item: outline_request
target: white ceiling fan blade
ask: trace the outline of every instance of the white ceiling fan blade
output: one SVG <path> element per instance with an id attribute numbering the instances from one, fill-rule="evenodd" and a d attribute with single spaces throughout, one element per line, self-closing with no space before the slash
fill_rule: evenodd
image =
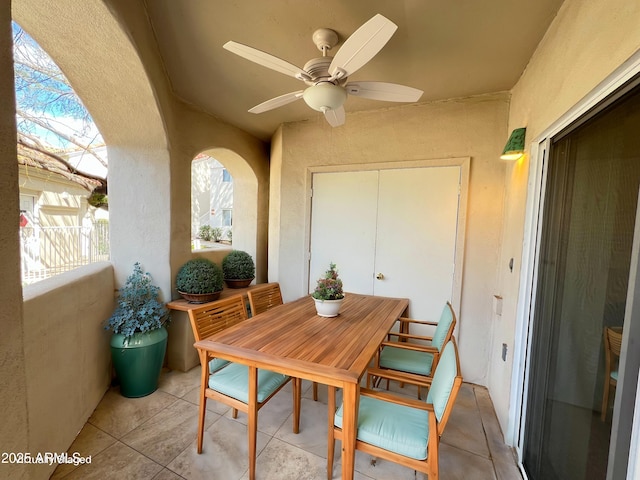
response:
<path id="1" fill-rule="evenodd" d="M 253 62 L 268 68 L 279 72 L 302 80 L 310 77 L 304 70 L 286 61 L 272 55 L 249 46 L 232 41 L 229 41 L 222 46 L 227 50 Z"/>
<path id="2" fill-rule="evenodd" d="M 293 102 L 297 100 L 303 96 L 304 90 L 299 90 L 301 91 L 292 92 L 273 98 L 251 108 L 248 112 L 257 114 L 277 108 Z"/>
<path id="3" fill-rule="evenodd" d="M 337 127 L 343 125 L 345 122 L 345 111 L 343 106 L 339 108 L 334 110 L 328 110 L 324 112 L 325 118 L 329 124 L 333 127 Z"/>
<path id="4" fill-rule="evenodd" d="M 365 98 L 376 100 L 398 102 L 415 102 L 419 100 L 423 93 L 421 90 L 406 86 L 391 83 L 364 81 L 360 82 L 347 83 L 345 86 L 348 94 Z"/>
<path id="5" fill-rule="evenodd" d="M 397 28 L 395 24 L 380 14 L 377 14 L 355 31 L 345 42 L 335 55 L 329 67 L 329 74 L 333 77 L 338 72 L 339 78 L 351 75 L 375 56 L 384 46 L 392 36 Z M 340 71 L 344 72 L 341 76 Z"/>

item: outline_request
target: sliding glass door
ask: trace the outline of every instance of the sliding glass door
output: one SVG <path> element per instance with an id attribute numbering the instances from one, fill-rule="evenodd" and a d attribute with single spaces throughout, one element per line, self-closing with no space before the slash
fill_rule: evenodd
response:
<path id="1" fill-rule="evenodd" d="M 615 392 L 613 388 L 602 419 L 603 392 L 610 382 L 605 376 L 603 334 L 605 327 L 623 327 L 640 176 L 640 92 L 637 88 L 578 127 L 553 139 L 550 152 L 538 271 L 535 312 L 533 320 L 530 379 L 528 391 L 523 464 L 530 480 L 606 479 Z"/>

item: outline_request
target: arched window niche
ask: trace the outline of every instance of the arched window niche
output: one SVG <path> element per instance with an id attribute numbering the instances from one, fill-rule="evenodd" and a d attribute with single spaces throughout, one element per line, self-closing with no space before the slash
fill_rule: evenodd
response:
<path id="1" fill-rule="evenodd" d="M 192 253 L 210 257 L 215 261 L 220 261 L 230 250 L 242 250 L 252 255 L 257 265 L 258 205 L 258 180 L 255 173 L 244 158 L 231 150 L 224 148 L 213 148 L 202 151 L 194 157 L 191 163 L 191 247 Z"/>

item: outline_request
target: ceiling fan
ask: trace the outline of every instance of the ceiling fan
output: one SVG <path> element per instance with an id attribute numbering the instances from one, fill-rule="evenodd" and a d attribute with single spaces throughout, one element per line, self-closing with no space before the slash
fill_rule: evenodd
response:
<path id="1" fill-rule="evenodd" d="M 422 96 L 423 91 L 410 87 L 391 83 L 367 81 L 346 82 L 349 77 L 375 56 L 386 44 L 397 29 L 395 24 L 380 14 L 376 14 L 353 33 L 343 44 L 334 57 L 327 56 L 327 51 L 338 44 L 338 36 L 335 31 L 325 28 L 318 29 L 313 33 L 312 40 L 324 56 L 309 60 L 302 69 L 280 58 L 248 46 L 232 41 L 225 43 L 223 47 L 227 50 L 263 66 L 303 81 L 308 85 L 306 89 L 288 93 L 266 101 L 250 109 L 250 113 L 262 113 L 291 103 L 301 98 L 313 109 L 322 112 L 330 125 L 336 127 L 345 123 L 344 103 L 348 95 L 352 95 L 375 100 L 398 102 L 416 102 Z"/>

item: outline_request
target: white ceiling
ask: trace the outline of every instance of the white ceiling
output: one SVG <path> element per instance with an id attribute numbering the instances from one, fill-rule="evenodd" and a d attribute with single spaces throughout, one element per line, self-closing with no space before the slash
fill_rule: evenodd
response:
<path id="1" fill-rule="evenodd" d="M 229 39 L 257 48 L 301 67 L 310 59 L 321 55 L 311 40 L 312 33 L 322 26 L 338 32 L 340 42 L 333 52 L 361 25 L 378 12 L 398 25 L 398 30 L 382 50 L 348 80 L 396 82 L 423 90 L 422 102 L 509 90 L 514 86 L 561 4 L 562 0 L 300 0 L 223 0 L 153 0 L 146 3 L 164 66 L 175 94 L 185 101 L 266 141 L 281 123 L 319 117 L 321 113 L 312 110 L 301 100 L 262 114 L 247 113 L 248 109 L 273 97 L 305 88 L 304 83 L 251 62 L 221 48 Z M 398 104 L 363 99 L 350 96 L 345 104 L 348 122 L 350 112 L 391 107 Z"/>

